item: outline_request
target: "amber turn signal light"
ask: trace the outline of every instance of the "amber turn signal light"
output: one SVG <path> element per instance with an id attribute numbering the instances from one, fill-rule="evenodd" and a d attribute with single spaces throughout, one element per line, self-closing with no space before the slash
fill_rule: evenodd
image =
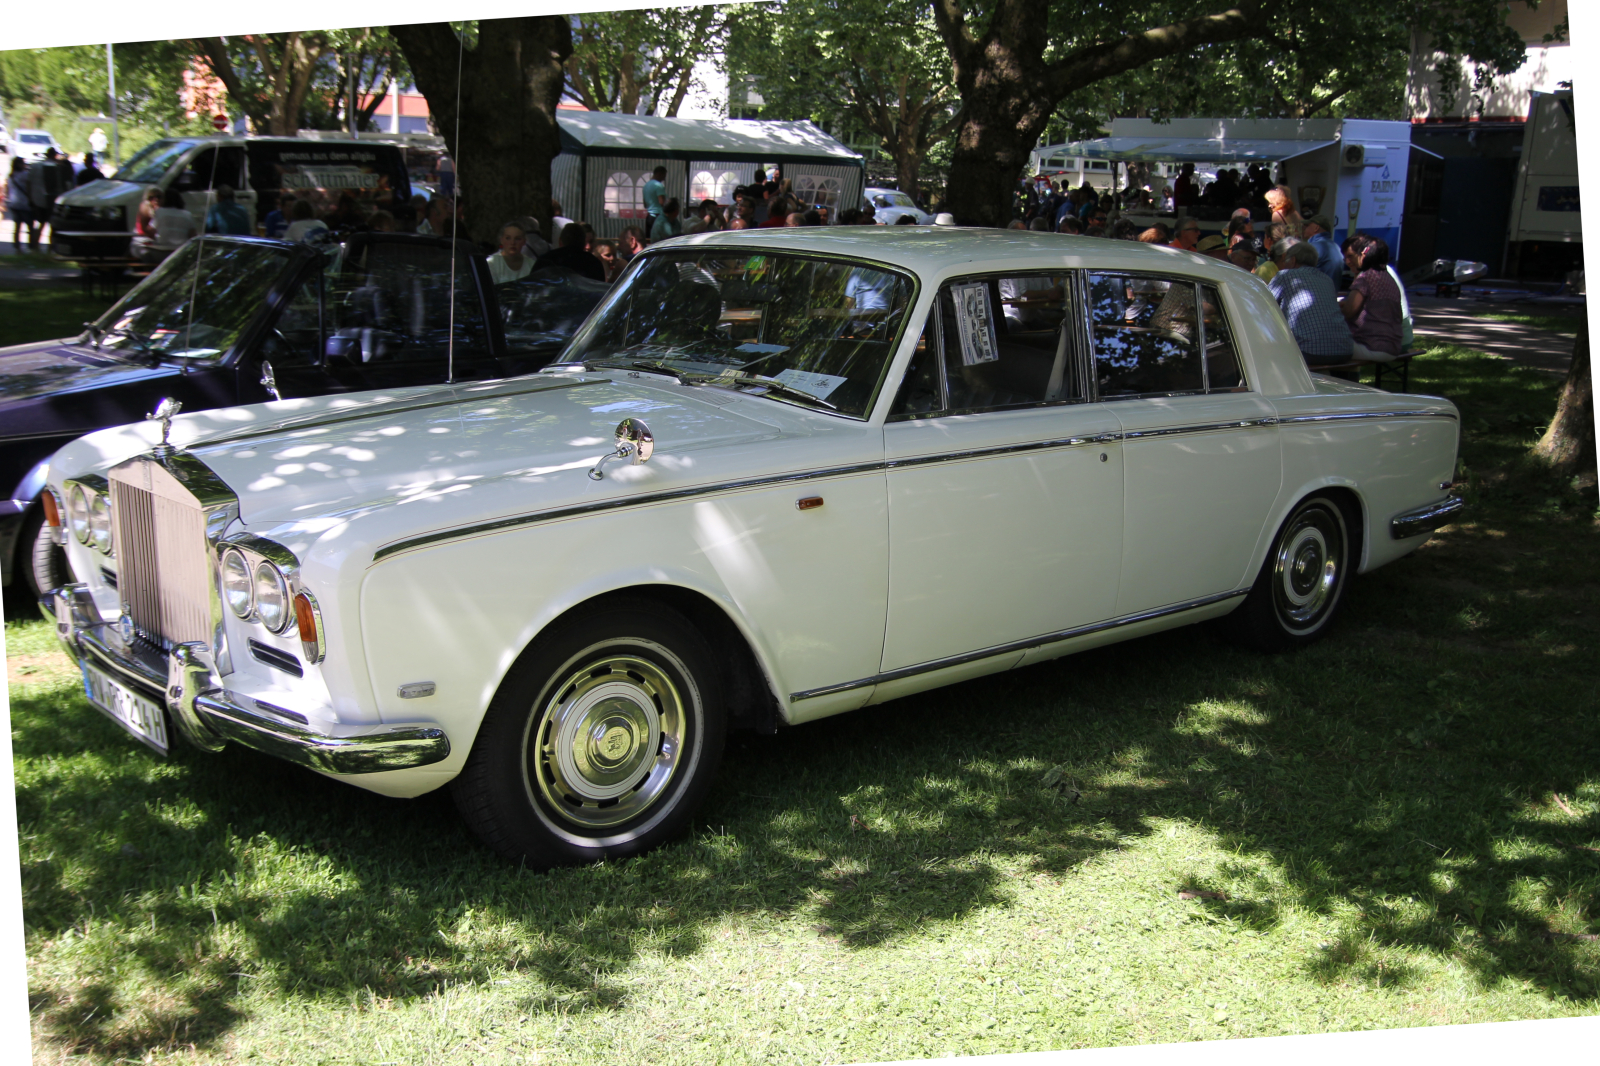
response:
<path id="1" fill-rule="evenodd" d="M 51 527 L 60 528 L 62 524 L 60 512 L 56 497 L 53 491 L 46 489 L 42 494 L 41 501 L 43 508 L 46 524 Z"/>
<path id="2" fill-rule="evenodd" d="M 320 612 L 315 601 L 308 592 L 302 591 L 293 596 L 293 608 L 303 653 L 308 662 L 315 664 L 321 662 L 325 654 L 325 645 L 320 629 Z"/>

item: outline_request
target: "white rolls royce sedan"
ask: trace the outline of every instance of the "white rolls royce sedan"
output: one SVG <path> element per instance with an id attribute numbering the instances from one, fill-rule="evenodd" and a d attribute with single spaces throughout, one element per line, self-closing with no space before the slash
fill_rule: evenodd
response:
<path id="1" fill-rule="evenodd" d="M 45 601 L 94 704 L 158 753 L 179 737 L 206 751 L 237 742 L 389 796 L 412 797 L 449 784 L 465 818 L 493 849 L 536 867 L 640 852 L 684 828 L 708 787 L 730 728 L 772 730 L 1224 614 L 1240 640 L 1270 651 L 1313 641 L 1330 627 L 1354 575 L 1406 555 L 1452 517 L 1459 413 L 1447 399 L 1390 393 L 1310 375 L 1265 285 L 1240 269 L 1173 248 L 1018 231 L 852 227 L 731 232 L 682 237 L 639 255 L 552 368 L 517 379 L 295 400 L 172 416 L 94 433 L 67 446 L 50 463 L 51 516 L 76 578 Z"/>

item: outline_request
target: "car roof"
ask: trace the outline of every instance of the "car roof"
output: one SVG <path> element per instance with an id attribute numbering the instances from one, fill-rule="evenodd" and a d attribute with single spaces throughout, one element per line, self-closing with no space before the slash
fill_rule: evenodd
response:
<path id="1" fill-rule="evenodd" d="M 1074 267 L 1153 272 L 1180 271 L 1214 280 L 1238 282 L 1245 274 L 1239 267 L 1177 248 L 1132 241 L 1031 231 L 970 227 L 911 226 L 843 226 L 797 227 L 712 232 L 677 237 L 649 248 L 646 254 L 694 248 L 747 247 L 868 259 L 914 271 L 928 277 L 952 273 L 952 267 L 966 270 L 1023 269 Z"/>

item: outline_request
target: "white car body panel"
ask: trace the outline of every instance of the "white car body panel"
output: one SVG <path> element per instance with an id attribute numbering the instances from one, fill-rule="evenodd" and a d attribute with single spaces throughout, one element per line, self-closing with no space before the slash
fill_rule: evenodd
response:
<path id="1" fill-rule="evenodd" d="M 1038 233 L 865 227 L 690 235 L 655 255 L 704 245 L 772 248 L 881 261 L 913 274 L 921 284 L 871 412 L 862 420 L 643 372 L 563 368 L 509 381 L 280 402 L 178 416 L 169 439 L 238 493 L 237 530 L 280 544 L 301 561 L 300 581 L 318 599 L 329 654 L 293 679 L 245 652 L 249 639 L 293 655 L 299 640 L 227 618 L 227 686 L 299 712 L 324 733 L 429 724 L 449 734 L 449 757 L 430 765 L 342 777 L 384 795 L 412 796 L 447 783 L 463 765 L 485 712 L 515 659 L 572 608 L 614 590 L 672 587 L 714 604 L 744 640 L 783 722 L 793 724 L 1229 612 L 1254 579 L 1278 527 L 1297 502 L 1321 488 L 1348 489 L 1362 508 L 1361 570 L 1399 558 L 1427 538 L 1392 539 L 1391 518 L 1442 499 L 1454 473 L 1458 422 L 1446 400 L 1388 393 L 1310 375 L 1264 284 L 1231 266 L 1173 249 Z M 1087 268 L 1172 273 L 1218 285 L 1249 391 L 1052 405 L 894 421 L 888 415 L 938 286 L 954 276 Z M 149 452 L 162 435 L 154 422 L 91 433 L 51 460 L 50 486 Z M 607 463 L 602 481 L 585 474 L 612 446 L 613 427 L 626 415 L 648 420 L 656 446 L 647 464 Z M 120 597 L 98 573 L 106 560 L 67 537 L 68 558 L 103 618 L 117 617 Z M 400 685 L 433 682 L 433 695 L 401 699 Z M 1071 439 L 1077 442 L 1010 452 L 1003 448 Z M 801 497 L 822 497 L 823 505 L 799 511 Z"/>

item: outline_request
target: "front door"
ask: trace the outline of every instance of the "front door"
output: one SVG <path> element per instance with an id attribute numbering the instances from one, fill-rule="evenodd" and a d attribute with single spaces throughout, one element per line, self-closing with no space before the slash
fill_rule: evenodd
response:
<path id="1" fill-rule="evenodd" d="M 890 524 L 889 610 L 882 671 L 888 673 L 1043 637 L 1112 617 L 1116 606 L 1123 527 L 1123 452 L 1116 439 L 1121 425 L 1105 404 L 1090 402 L 1079 328 L 1070 314 L 1072 278 L 1064 273 L 964 278 L 942 288 L 885 430 Z"/>

